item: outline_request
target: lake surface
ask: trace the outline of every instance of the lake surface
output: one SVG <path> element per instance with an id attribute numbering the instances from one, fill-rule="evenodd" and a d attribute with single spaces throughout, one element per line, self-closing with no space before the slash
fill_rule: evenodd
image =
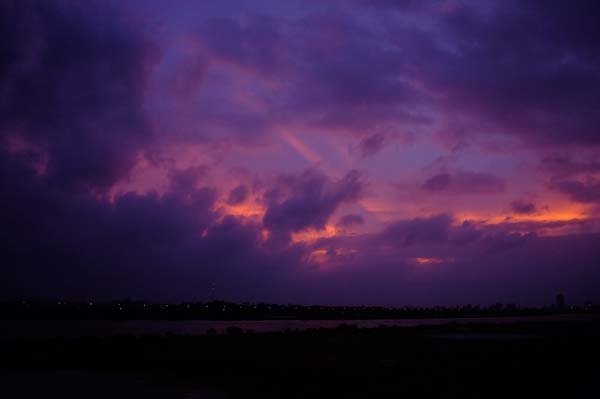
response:
<path id="1" fill-rule="evenodd" d="M 463 318 L 414 319 L 370 320 L 273 320 L 251 321 L 224 321 L 190 320 L 173 321 L 159 320 L 128 320 L 124 321 L 106 320 L 0 320 L 0 338 L 37 337 L 63 337 L 70 338 L 90 336 L 138 335 L 157 334 L 189 334 L 193 335 L 206 334 L 209 329 L 214 329 L 219 333 L 224 333 L 227 328 L 233 326 L 239 327 L 245 331 L 250 330 L 257 332 L 272 332 L 290 330 L 305 330 L 313 328 L 334 328 L 343 323 L 355 325 L 361 328 L 372 328 L 382 326 L 401 326 L 408 327 L 428 325 L 441 325 L 451 323 L 465 324 L 476 323 L 503 324 L 519 322 L 536 322 L 589 320 L 599 317 L 596 315 L 551 315 L 547 316 L 495 317 Z"/>

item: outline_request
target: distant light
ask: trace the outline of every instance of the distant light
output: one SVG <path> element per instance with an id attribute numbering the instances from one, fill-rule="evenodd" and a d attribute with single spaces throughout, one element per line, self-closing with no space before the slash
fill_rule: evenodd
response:
<path id="1" fill-rule="evenodd" d="M 448 263 L 453 261 L 453 259 L 447 259 L 431 257 L 417 257 L 413 260 L 418 264 L 422 265 L 435 264 Z"/>

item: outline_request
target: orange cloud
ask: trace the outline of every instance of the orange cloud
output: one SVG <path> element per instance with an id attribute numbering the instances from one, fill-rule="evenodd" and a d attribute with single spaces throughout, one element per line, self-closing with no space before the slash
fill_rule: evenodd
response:
<path id="1" fill-rule="evenodd" d="M 359 252 L 359 249 L 349 248 L 343 248 L 330 250 L 321 248 L 312 251 L 308 256 L 308 260 L 310 263 L 317 264 L 321 266 L 327 265 L 328 266 L 332 266 L 339 265 L 342 259 L 347 259 L 347 257 L 355 254 Z"/>
<path id="2" fill-rule="evenodd" d="M 261 220 L 267 210 L 261 204 L 249 202 L 233 205 L 228 204 L 224 202 L 219 202 L 215 205 L 214 209 L 218 211 L 224 215 L 222 216 L 233 216 L 246 218 L 251 219 Z"/>
<path id="3" fill-rule="evenodd" d="M 329 238 L 338 235 L 339 231 L 334 225 L 329 224 L 323 229 L 309 229 L 298 232 L 292 233 L 292 243 L 305 242 L 313 242 L 319 239 L 324 238 Z"/>
<path id="4" fill-rule="evenodd" d="M 488 225 L 516 223 L 539 223 L 539 225 L 556 222 L 572 222 L 585 221 L 591 217 L 589 205 L 569 203 L 561 206 L 553 206 L 552 209 L 542 210 L 536 213 L 530 214 L 506 214 L 502 213 L 494 214 L 460 213 L 456 214 L 454 220 L 456 225 L 459 225 L 466 221 L 476 222 Z M 564 230 L 566 229 L 558 227 L 552 228 L 541 228 L 535 232 L 540 235 L 559 235 L 569 232 Z"/>

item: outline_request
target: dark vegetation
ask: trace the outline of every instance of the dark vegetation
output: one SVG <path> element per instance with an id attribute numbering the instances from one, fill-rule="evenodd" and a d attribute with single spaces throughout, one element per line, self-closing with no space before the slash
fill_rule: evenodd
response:
<path id="1" fill-rule="evenodd" d="M 411 327 L 383 327 L 372 329 L 359 329 L 346 323 L 335 329 L 322 329 L 258 334 L 231 327 L 226 334 L 218 335 L 213 331 L 201 336 L 182 335 L 93 337 L 73 339 L 18 339 L 0 344 L 0 368 L 15 370 L 44 370 L 71 369 L 118 373 L 136 373 L 165 384 L 184 384 L 192 382 L 224 392 L 230 397 L 299 398 L 322 397 L 334 398 L 409 397 L 467 398 L 548 397 L 597 397 L 600 369 L 600 319 L 585 321 L 536 322 L 495 325 L 482 324 Z"/>

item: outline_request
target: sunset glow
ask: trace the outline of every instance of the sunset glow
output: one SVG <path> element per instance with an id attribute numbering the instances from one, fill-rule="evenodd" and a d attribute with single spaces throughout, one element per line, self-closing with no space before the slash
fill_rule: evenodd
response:
<path id="1" fill-rule="evenodd" d="M 448 260 L 437 258 L 430 258 L 418 257 L 414 259 L 417 264 L 424 265 L 438 264 L 450 262 Z"/>
<path id="2" fill-rule="evenodd" d="M 102 0 L 88 2 L 9 0 L 0 4 L 4 25 L 0 62 L 0 167 L 3 261 L 8 270 L 0 281 L 0 292 L 8 298 L 63 295 L 90 298 L 154 297 L 175 300 L 210 298 L 215 284 L 222 299 L 244 301 L 406 304 L 477 302 L 541 303 L 562 290 L 581 301 L 600 298 L 600 135 L 600 61 L 596 19 L 587 2 L 491 1 L 462 0 L 418 1 L 214 1 Z"/>

